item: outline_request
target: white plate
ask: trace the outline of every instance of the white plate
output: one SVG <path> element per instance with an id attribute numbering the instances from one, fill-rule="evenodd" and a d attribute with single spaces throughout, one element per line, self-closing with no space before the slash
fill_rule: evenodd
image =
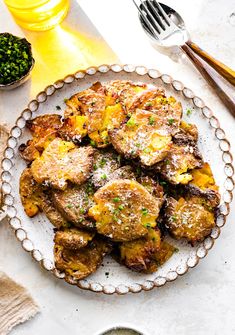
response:
<path id="1" fill-rule="evenodd" d="M 149 70 L 142 66 L 135 67 L 131 65 L 110 65 L 112 66 L 102 65 L 98 67 L 91 67 L 84 71 L 79 71 L 73 75 L 70 75 L 48 87 L 37 95 L 36 99 L 31 101 L 28 106 L 17 120 L 15 125 L 12 129 L 2 163 L 3 170 L 2 179 L 2 190 L 4 194 L 4 203 L 7 207 L 7 213 L 11 227 L 15 230 L 17 239 L 21 242 L 23 248 L 30 253 L 35 260 L 41 263 L 42 267 L 50 271 L 59 278 L 63 278 L 71 284 L 75 284 L 81 288 L 108 294 L 116 293 L 123 294 L 130 292 L 139 292 L 143 290 L 149 290 L 155 287 L 163 286 L 166 282 L 173 281 L 179 276 L 187 272 L 189 268 L 196 266 L 200 259 L 205 257 L 213 245 L 214 241 L 220 234 L 220 229 L 225 223 L 226 217 L 229 212 L 229 205 L 232 200 L 232 191 L 234 187 L 232 177 L 234 172 L 229 142 L 225 139 L 225 133 L 220 127 L 218 120 L 213 116 L 211 111 L 200 98 L 196 97 L 192 91 L 184 86 L 181 82 L 173 80 L 169 75 L 162 75 L 156 70 Z M 25 127 L 26 120 L 47 113 L 59 113 L 55 106 L 60 105 L 62 114 L 65 107 L 64 99 L 79 91 L 86 89 L 97 81 L 108 81 L 118 79 L 138 81 L 163 87 L 168 95 L 172 95 L 182 103 L 184 112 L 183 119 L 198 126 L 199 134 L 199 148 L 205 161 L 209 162 L 222 196 L 222 200 L 217 218 L 217 224 L 205 241 L 193 247 L 182 241 L 172 241 L 179 248 L 179 252 L 174 254 L 155 274 L 141 274 L 133 272 L 115 262 L 109 257 L 105 258 L 104 265 L 99 268 L 97 272 L 90 276 L 85 280 L 78 281 L 57 271 L 54 266 L 53 251 L 53 227 L 46 217 L 42 214 L 30 219 L 24 212 L 19 195 L 19 178 L 26 164 L 20 157 L 18 153 L 18 148 L 21 143 L 25 143 L 30 137 L 30 133 Z M 189 107 L 193 113 L 187 117 L 186 112 Z"/>

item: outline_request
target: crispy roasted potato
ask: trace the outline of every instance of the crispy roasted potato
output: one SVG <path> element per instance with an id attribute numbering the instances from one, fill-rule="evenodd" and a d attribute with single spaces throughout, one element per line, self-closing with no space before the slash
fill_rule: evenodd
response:
<path id="1" fill-rule="evenodd" d="M 76 279 L 82 279 L 86 277 L 97 270 L 97 269 L 101 264 L 104 256 L 111 251 L 111 247 L 109 243 L 99 238 L 95 238 L 84 247 L 75 251 L 65 248 L 61 245 L 56 243 L 54 247 L 54 251 L 55 263 L 57 270 L 64 271 L 66 275 L 69 275 Z"/>
<path id="2" fill-rule="evenodd" d="M 207 236 L 209 235 L 212 229 L 215 225 L 215 220 L 214 213 L 210 211 L 204 206 L 201 198 L 194 196 L 186 200 L 182 196 L 178 201 L 173 198 L 168 198 L 166 202 L 165 215 L 165 222 L 168 229 L 170 233 L 173 237 L 177 239 L 186 238 L 189 242 L 193 243 L 201 241 Z"/>
<path id="3" fill-rule="evenodd" d="M 63 126 L 59 129 L 59 133 L 61 137 L 65 140 L 71 140 L 74 142 L 81 142 L 82 138 L 87 135 L 88 121 L 88 117 L 83 115 L 72 115 L 64 120 Z"/>
<path id="4" fill-rule="evenodd" d="M 67 249 L 76 251 L 87 246 L 90 241 L 94 238 L 95 234 L 94 232 L 83 231 L 76 228 L 69 228 L 71 229 L 66 228 L 66 229 L 58 231 L 55 233 L 54 240 L 55 244 L 59 245 Z"/>
<path id="5" fill-rule="evenodd" d="M 147 85 L 143 83 L 137 83 L 130 81 L 118 80 L 117 80 L 109 82 L 103 84 L 104 90 L 108 100 L 108 102 L 110 101 L 112 102 L 114 98 L 116 102 L 120 102 L 121 105 L 123 109 L 127 112 L 132 103 L 133 100 L 138 94 L 147 89 Z"/>
<path id="6" fill-rule="evenodd" d="M 186 188 L 191 195 L 199 196 L 205 199 L 207 206 L 214 208 L 215 208 L 219 205 L 220 201 L 220 195 L 218 191 L 218 187 L 215 182 L 211 169 L 208 163 L 204 163 L 202 167 L 198 169 L 194 169 L 191 173 L 193 178 L 191 182 L 188 184 Z"/>
<path id="7" fill-rule="evenodd" d="M 163 240 L 160 245 L 160 248 L 154 252 L 151 258 L 151 262 L 148 265 L 147 271 L 148 273 L 152 273 L 158 270 L 159 266 L 163 265 L 178 249 L 174 247 L 174 246 Z"/>
<path id="8" fill-rule="evenodd" d="M 93 155 L 94 151 L 92 147 L 82 147 L 78 148 L 71 142 L 67 142 L 60 139 L 56 138 L 49 144 L 40 157 L 34 160 L 31 166 L 32 173 L 35 180 L 39 183 L 45 183 L 57 189 L 65 190 L 69 181 L 79 185 L 86 181 L 89 177 L 92 169 L 93 163 Z"/>
<path id="9" fill-rule="evenodd" d="M 108 183 L 97 191 L 94 195 L 94 200 L 97 204 L 89 209 L 88 215 L 96 221 L 96 225 L 97 231 L 115 241 L 130 241 L 141 237 L 147 234 L 149 227 L 155 227 L 157 216 L 158 218 L 160 204 L 158 200 L 151 195 L 145 188 L 134 180 L 115 180 Z"/>
<path id="10" fill-rule="evenodd" d="M 55 206 L 53 203 L 52 198 L 50 191 L 48 193 L 44 192 L 42 196 L 41 209 L 52 224 L 58 229 L 63 228 L 61 227 L 66 227 L 70 226 L 70 224 L 66 219 L 59 211 Z"/>
<path id="11" fill-rule="evenodd" d="M 123 179 L 136 180 L 136 176 L 134 171 L 133 169 L 130 165 L 126 165 L 119 168 L 112 173 L 110 177 L 110 180 Z"/>
<path id="12" fill-rule="evenodd" d="M 30 168 L 26 168 L 23 172 L 20 178 L 20 191 L 21 201 L 23 205 L 25 211 L 28 216 L 31 217 L 35 216 L 39 211 L 43 211 L 51 223 L 57 228 L 63 227 L 68 225 L 68 221 L 64 218 L 53 204 L 52 202 L 50 193 L 47 193 L 47 190 L 37 183 L 34 179 Z"/>
<path id="13" fill-rule="evenodd" d="M 125 242 L 121 243 L 119 247 L 120 258 L 119 261 L 126 266 L 131 269 L 135 271 L 142 272 L 149 272 L 149 265 L 151 264 L 153 255 L 160 249 L 161 241 L 161 236 L 160 231 L 155 229 L 149 228 L 146 236 L 139 239 L 133 241 Z"/>
<path id="14" fill-rule="evenodd" d="M 55 190 L 52 191 L 52 195 L 53 203 L 67 220 L 72 223 L 77 227 L 83 228 L 82 227 L 90 229 L 90 228 L 94 228 L 94 224 L 87 216 L 88 211 L 90 207 L 94 204 L 93 200 L 93 196 L 94 192 L 91 182 L 90 181 L 79 186 L 75 185 L 69 185 L 65 191 Z"/>
<path id="15" fill-rule="evenodd" d="M 193 178 L 191 170 L 202 166 L 202 159 L 197 150 L 195 152 L 194 147 L 186 146 L 181 146 L 173 144 L 165 159 L 159 163 L 155 167 L 155 171 L 160 172 L 162 176 L 170 182 L 174 184 L 186 184 L 190 182 Z"/>
<path id="16" fill-rule="evenodd" d="M 111 142 L 116 150 L 123 155 L 128 158 L 139 158 L 142 164 L 145 165 L 150 166 L 164 159 L 169 151 L 171 146 L 171 135 L 166 135 L 165 132 L 162 132 L 161 125 L 158 124 L 158 117 L 154 114 L 152 112 L 137 110 L 131 117 L 123 126 L 119 128 L 109 132 L 110 136 Z"/>
<path id="17" fill-rule="evenodd" d="M 28 120 L 26 124 L 27 127 L 30 131 L 33 137 L 33 138 L 26 143 L 20 145 L 19 150 L 21 157 L 27 161 L 30 162 L 39 157 L 42 151 L 46 148 L 48 144 L 58 136 L 58 131 L 62 125 L 61 116 L 56 114 L 44 114 L 46 115 L 39 116 L 31 120 Z"/>
<path id="18" fill-rule="evenodd" d="M 111 177 L 115 170 L 116 170 L 121 166 L 119 156 L 113 152 L 107 151 L 96 150 L 94 156 L 94 160 L 93 171 L 91 179 L 92 182 L 96 188 L 103 186 L 109 181 L 111 180 Z"/>
<path id="19" fill-rule="evenodd" d="M 154 179 L 148 176 L 143 176 L 139 178 L 138 179 L 137 181 L 146 188 L 151 195 L 158 199 L 159 203 L 162 205 L 164 201 L 164 196 L 163 187 L 157 183 Z"/>
<path id="20" fill-rule="evenodd" d="M 174 97 L 166 97 L 163 90 L 154 88 L 155 89 L 149 89 L 136 96 L 135 97 L 130 108 L 129 109 L 129 113 L 134 113 L 138 109 L 148 111 L 154 113 L 157 117 L 157 122 L 161 127 L 161 129 L 164 129 L 165 133 L 173 135 L 178 131 L 180 123 L 182 116 L 182 108 L 181 103 L 176 101 Z M 151 120 L 154 122 L 154 119 Z"/>
<path id="21" fill-rule="evenodd" d="M 93 90 L 92 88 L 85 90 L 78 93 L 74 95 L 69 99 L 66 99 L 66 102 L 67 108 L 64 113 L 64 117 L 67 118 L 71 116 L 82 115 L 88 116 L 89 114 L 96 113 L 103 111 L 105 108 L 105 97 L 103 93 L 98 93 Z"/>
<path id="22" fill-rule="evenodd" d="M 42 202 L 42 193 L 43 191 L 42 186 L 37 183 L 34 179 L 30 168 L 27 168 L 23 170 L 23 171 L 20 178 L 19 191 L 21 199 L 22 204 L 26 213 L 29 217 L 33 217 L 34 216 L 40 211 Z"/>
<path id="23" fill-rule="evenodd" d="M 174 143 L 178 144 L 179 145 L 194 145 L 197 143 L 198 139 L 198 131 L 196 125 L 192 124 L 190 124 L 182 120 L 180 123 L 180 126 L 178 131 L 174 134 L 173 139 Z"/>

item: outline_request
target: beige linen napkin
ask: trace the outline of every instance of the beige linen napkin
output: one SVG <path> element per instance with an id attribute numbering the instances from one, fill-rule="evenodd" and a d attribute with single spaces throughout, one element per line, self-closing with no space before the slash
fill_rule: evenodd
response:
<path id="1" fill-rule="evenodd" d="M 34 316 L 39 310 L 39 308 L 25 288 L 24 288 L 15 282 L 2 272 L 0 272 L 0 335 L 5 335 L 9 333 L 13 327 L 28 320 Z"/>

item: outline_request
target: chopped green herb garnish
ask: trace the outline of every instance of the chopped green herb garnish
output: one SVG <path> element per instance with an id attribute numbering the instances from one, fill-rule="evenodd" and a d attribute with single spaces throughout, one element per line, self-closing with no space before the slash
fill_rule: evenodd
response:
<path id="1" fill-rule="evenodd" d="M 119 205 L 118 208 L 119 210 L 123 210 L 124 209 L 124 205 Z"/>
<path id="2" fill-rule="evenodd" d="M 192 114 L 192 110 L 191 109 L 187 109 L 186 114 L 188 116 L 190 116 Z"/>
<path id="3" fill-rule="evenodd" d="M 31 47 L 29 42 L 25 38 L 21 38 L 13 35 L 9 33 L 2 33 L 0 36 L 0 84 L 9 84 L 15 81 L 20 79 L 27 74 L 30 69 L 32 65 L 33 60 L 31 52 Z"/>
<path id="4" fill-rule="evenodd" d="M 148 209 L 144 208 L 141 209 L 143 215 L 145 216 L 149 213 Z"/>
<path id="5" fill-rule="evenodd" d="M 64 102 L 66 103 L 69 99 L 68 98 L 64 98 Z"/>
<path id="6" fill-rule="evenodd" d="M 97 170 L 98 166 L 97 168 L 97 164 L 94 164 L 93 167 L 94 170 Z"/>
<path id="7" fill-rule="evenodd" d="M 79 223 L 83 222 L 84 220 L 85 219 L 81 218 L 77 221 L 79 221 Z"/>
<path id="8" fill-rule="evenodd" d="M 100 167 L 104 167 L 104 166 L 106 163 L 107 162 L 105 158 L 102 158 L 99 164 Z"/>
<path id="9" fill-rule="evenodd" d="M 150 148 L 146 148 L 142 151 L 144 151 L 144 153 L 150 153 L 151 152 Z"/>
<path id="10" fill-rule="evenodd" d="M 170 125 L 172 125 L 175 121 L 175 119 L 172 118 L 168 119 L 169 126 Z"/>
<path id="11" fill-rule="evenodd" d="M 113 197 L 113 202 L 119 202 L 120 200 L 120 198 L 119 197 L 115 197 L 114 199 Z"/>
<path id="12" fill-rule="evenodd" d="M 165 160 L 165 164 L 168 165 L 170 164 L 170 162 L 167 158 L 167 160 Z"/>
<path id="13" fill-rule="evenodd" d="M 68 208 L 72 208 L 73 207 L 72 204 L 67 204 L 66 207 Z"/>
<path id="14" fill-rule="evenodd" d="M 130 118 L 127 122 L 126 125 L 129 127 L 135 126 L 136 124 L 134 120 Z"/>
<path id="15" fill-rule="evenodd" d="M 179 249 L 175 247 L 174 251 L 175 253 L 179 252 Z"/>
<path id="16" fill-rule="evenodd" d="M 91 104 L 91 106 L 94 106 L 96 103 L 96 101 L 92 101 Z"/>
<path id="17" fill-rule="evenodd" d="M 106 180 L 107 179 L 107 175 L 106 174 L 102 174 L 100 178 L 103 180 Z"/>
<path id="18" fill-rule="evenodd" d="M 144 105 L 148 107 L 153 105 L 153 103 L 152 102 L 148 102 Z"/>
<path id="19" fill-rule="evenodd" d="M 175 222 L 177 221 L 177 217 L 175 216 L 171 216 L 171 220 Z"/>
<path id="20" fill-rule="evenodd" d="M 132 114 L 130 112 L 126 115 L 130 118 L 131 118 Z"/>
<path id="21" fill-rule="evenodd" d="M 136 143 L 136 147 L 138 147 L 139 148 L 141 144 L 140 143 Z"/>
<path id="22" fill-rule="evenodd" d="M 151 224 L 150 223 L 146 223 L 145 225 L 144 223 L 144 227 L 148 228 L 152 228 Z"/>
<path id="23" fill-rule="evenodd" d="M 87 211 L 83 208 L 80 208 L 79 213 L 81 214 L 83 214 Z"/>
<path id="24" fill-rule="evenodd" d="M 150 116 L 149 119 L 149 123 L 150 125 L 154 125 L 155 124 L 155 120 L 154 116 Z"/>
<path id="25" fill-rule="evenodd" d="M 96 145 L 95 141 L 94 140 L 90 140 L 90 142 L 91 146 L 95 147 Z"/>

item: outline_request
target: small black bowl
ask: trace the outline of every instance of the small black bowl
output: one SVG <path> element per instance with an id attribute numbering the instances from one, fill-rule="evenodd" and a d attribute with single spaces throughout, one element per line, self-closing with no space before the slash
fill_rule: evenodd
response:
<path id="1" fill-rule="evenodd" d="M 35 63 L 35 61 L 32 54 L 32 48 L 30 43 L 24 38 L 19 37 L 21 39 L 23 43 L 25 43 L 27 46 L 29 51 L 29 55 L 32 61 L 31 67 L 28 70 L 26 74 L 25 74 L 20 78 L 16 80 L 6 84 L 0 84 L 0 90 L 10 90 L 15 88 L 19 86 L 28 80 L 30 76 Z M 12 34 L 8 33 L 0 33 L 0 35 L 10 36 L 11 35 L 15 37 L 18 37 Z"/>

